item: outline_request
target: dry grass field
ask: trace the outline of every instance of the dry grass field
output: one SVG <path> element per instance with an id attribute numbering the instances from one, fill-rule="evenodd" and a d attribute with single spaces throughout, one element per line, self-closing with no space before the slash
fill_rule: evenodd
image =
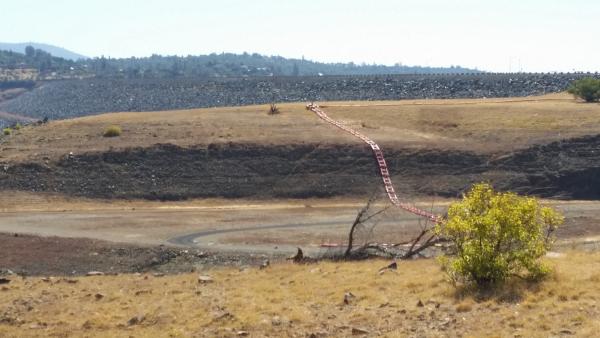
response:
<path id="1" fill-rule="evenodd" d="M 343 103 L 329 102 L 323 104 L 325 110 L 333 118 L 341 121 L 365 133 L 385 147 L 407 147 L 469 150 L 484 153 L 518 149 L 532 144 L 597 133 L 600 128 L 600 104 L 582 104 L 566 94 L 552 94 L 546 96 L 517 99 L 422 100 Z M 3 140 L 0 146 L 0 162 L 11 161 L 54 159 L 70 152 L 76 153 L 113 150 L 167 143 L 182 146 L 207 145 L 212 143 L 283 144 L 356 144 L 360 142 L 351 136 L 337 131 L 306 110 L 303 104 L 280 104 L 281 115 L 267 115 L 268 106 L 255 106 L 138 113 L 115 113 L 51 122 L 45 125 L 28 127 Z M 101 136 L 108 125 L 119 125 L 124 131 L 120 137 L 107 138 Z"/>
<path id="2" fill-rule="evenodd" d="M 571 253 L 547 259 L 555 269 L 553 275 L 540 284 L 528 284 L 523 281 L 515 281 L 507 287 L 484 295 L 450 286 L 435 260 L 400 262 L 397 271 L 377 272 L 389 262 L 377 260 L 350 263 L 328 262 L 304 265 L 276 264 L 264 269 L 237 269 L 227 268 L 170 276 L 143 274 L 70 278 L 32 278 L 10 277 L 10 283 L 2 285 L 0 291 L 0 337 L 66 336 L 109 337 L 237 337 L 241 336 L 266 337 L 384 336 L 389 337 L 421 336 L 526 337 L 569 336 L 594 337 L 600 329 L 600 296 L 596 290 L 600 279 L 600 254 Z M 212 278 L 206 282 L 199 281 L 199 274 Z"/>

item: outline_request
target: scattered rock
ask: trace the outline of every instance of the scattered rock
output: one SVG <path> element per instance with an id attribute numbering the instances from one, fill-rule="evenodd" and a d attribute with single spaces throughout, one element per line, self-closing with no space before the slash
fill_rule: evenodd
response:
<path id="1" fill-rule="evenodd" d="M 416 305 L 418 307 L 424 307 L 424 303 L 420 300 L 419 299 Z"/>
<path id="2" fill-rule="evenodd" d="M 15 275 L 15 274 L 12 270 L 8 269 L 0 269 L 0 275 Z"/>
<path id="3" fill-rule="evenodd" d="M 96 293 L 94 296 L 94 297 L 96 300 L 100 300 L 105 297 L 104 296 L 104 295 L 100 293 Z"/>
<path id="4" fill-rule="evenodd" d="M 164 277 L 165 275 L 164 273 L 160 272 L 157 272 L 153 273 L 153 276 L 156 277 Z"/>
<path id="5" fill-rule="evenodd" d="M 239 330 L 241 331 L 237 331 L 237 335 L 240 336 L 248 336 L 249 334 L 249 332 L 247 331 Z"/>
<path id="6" fill-rule="evenodd" d="M 234 317 L 234 315 L 227 311 L 220 311 L 214 315 L 214 319 L 216 320 L 233 319 Z"/>
<path id="7" fill-rule="evenodd" d="M 549 252 L 546 253 L 546 257 L 551 258 L 559 258 L 564 257 L 564 253 L 554 252 L 549 251 Z"/>
<path id="8" fill-rule="evenodd" d="M 202 275 L 198 276 L 198 283 L 203 284 L 213 283 L 214 281 L 212 277 L 207 275 Z"/>
<path id="9" fill-rule="evenodd" d="M 10 283 L 10 279 L 6 278 L 0 278 L 0 284 L 6 284 Z"/>
<path id="10" fill-rule="evenodd" d="M 344 298 L 343 300 L 344 304 L 349 305 L 356 297 L 351 292 L 347 292 L 344 294 Z"/>
<path id="11" fill-rule="evenodd" d="M 145 316 L 141 314 L 136 316 L 135 316 L 128 320 L 127 325 L 130 326 L 137 325 L 143 322 L 145 318 Z"/>
<path id="12" fill-rule="evenodd" d="M 440 307 L 441 305 L 442 304 L 433 299 L 429 299 L 426 303 L 426 304 L 430 304 L 434 305 L 434 306 L 436 309 Z"/>
<path id="13" fill-rule="evenodd" d="M 104 274 L 103 272 L 97 271 L 91 271 L 87 273 L 86 272 L 86 276 L 103 276 Z"/>
<path id="14" fill-rule="evenodd" d="M 352 330 L 352 335 L 366 335 L 370 333 L 371 332 L 367 330 L 362 328 L 357 328 L 353 327 Z"/>
<path id="15" fill-rule="evenodd" d="M 278 326 L 282 324 L 282 321 L 280 317 L 278 316 L 274 316 L 271 321 L 272 325 L 274 326 Z"/>
<path id="16" fill-rule="evenodd" d="M 46 323 L 34 323 L 29 326 L 30 329 L 40 329 L 48 327 Z"/>
<path id="17" fill-rule="evenodd" d="M 443 328 L 447 327 L 451 323 L 451 319 L 449 317 L 445 317 L 443 321 L 441 321 L 440 326 Z"/>
<path id="18" fill-rule="evenodd" d="M 265 260 L 261 263 L 261 264 L 259 268 L 261 269 L 261 270 L 266 268 L 270 265 L 270 261 L 267 259 Z"/>

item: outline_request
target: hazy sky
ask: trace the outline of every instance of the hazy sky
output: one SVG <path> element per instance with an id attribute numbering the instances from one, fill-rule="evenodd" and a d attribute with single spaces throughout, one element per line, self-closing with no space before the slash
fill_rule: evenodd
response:
<path id="1" fill-rule="evenodd" d="M 397 62 L 409 65 L 438 66 L 459 65 L 493 71 L 517 71 L 520 67 L 525 71 L 600 71 L 600 23 L 600 0 L 413 0 L 363 0 L 310 0 L 294 1 L 272 0 L 216 0 L 212 1 L 188 0 L 20 0 L 16 1 L 0 0 L 0 41 L 7 42 L 33 41 L 54 44 L 88 56 L 124 57 L 157 54 L 181 55 L 244 51 L 298 58 L 304 55 L 308 59 L 330 62 L 341 61 L 393 64 Z"/>

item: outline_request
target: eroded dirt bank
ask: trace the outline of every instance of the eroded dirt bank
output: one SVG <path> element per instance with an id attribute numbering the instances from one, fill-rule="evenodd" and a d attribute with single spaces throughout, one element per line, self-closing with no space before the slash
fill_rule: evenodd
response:
<path id="1" fill-rule="evenodd" d="M 42 192 L 56 192 L 74 196 L 109 198 L 134 198 L 176 200 L 196 197 L 257 198 L 295 198 L 369 195 L 378 186 L 380 178 L 369 148 L 359 145 L 325 145 L 313 144 L 278 146 L 267 146 L 247 144 L 223 144 L 192 147 L 180 147 L 172 145 L 159 145 L 143 148 L 76 155 L 66 155 L 55 161 L 16 163 L 4 163 L 0 168 L 0 189 Z M 588 136 L 537 146 L 509 154 L 482 155 L 469 152 L 429 149 L 384 149 L 388 164 L 398 191 L 407 195 L 436 195 L 456 197 L 474 181 L 489 180 L 499 188 L 546 197 L 564 198 L 597 199 L 600 194 L 600 136 Z"/>

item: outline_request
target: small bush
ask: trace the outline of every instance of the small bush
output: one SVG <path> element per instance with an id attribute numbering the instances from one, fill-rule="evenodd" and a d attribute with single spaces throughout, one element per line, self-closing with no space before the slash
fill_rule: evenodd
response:
<path id="1" fill-rule="evenodd" d="M 436 230 L 438 234 L 446 238 L 455 246 L 456 256 L 446 256 L 441 259 L 445 269 L 453 282 L 473 283 L 477 286 L 484 286 L 501 282 L 514 275 L 522 276 L 537 279 L 545 275 L 550 270 L 539 261 L 544 256 L 551 242 L 551 234 L 563 221 L 563 216 L 550 208 L 541 206 L 536 198 L 519 196 L 513 193 L 496 193 L 490 185 L 481 183 L 474 186 L 461 201 L 453 204 L 449 207 L 447 221 L 437 226 Z"/>
<path id="2" fill-rule="evenodd" d="M 600 79 L 596 79 L 591 77 L 587 77 L 579 80 L 574 81 L 568 89 L 568 92 L 576 96 L 577 97 L 581 98 L 587 102 L 596 102 L 600 100 Z"/>
<path id="3" fill-rule="evenodd" d="M 271 103 L 269 109 L 268 114 L 271 115 L 279 114 L 280 112 L 279 108 L 277 107 L 275 103 Z"/>
<path id="4" fill-rule="evenodd" d="M 10 128 L 4 128 L 3 130 L 3 134 L 7 136 L 10 135 L 11 135 L 12 131 L 12 129 Z"/>
<path id="5" fill-rule="evenodd" d="M 22 126 L 20 123 L 16 123 L 16 125 L 14 127 L 15 130 L 19 130 L 23 127 Z"/>
<path id="6" fill-rule="evenodd" d="M 116 137 L 121 135 L 122 134 L 122 130 L 120 126 L 113 125 L 106 128 L 103 135 L 105 137 Z"/>

